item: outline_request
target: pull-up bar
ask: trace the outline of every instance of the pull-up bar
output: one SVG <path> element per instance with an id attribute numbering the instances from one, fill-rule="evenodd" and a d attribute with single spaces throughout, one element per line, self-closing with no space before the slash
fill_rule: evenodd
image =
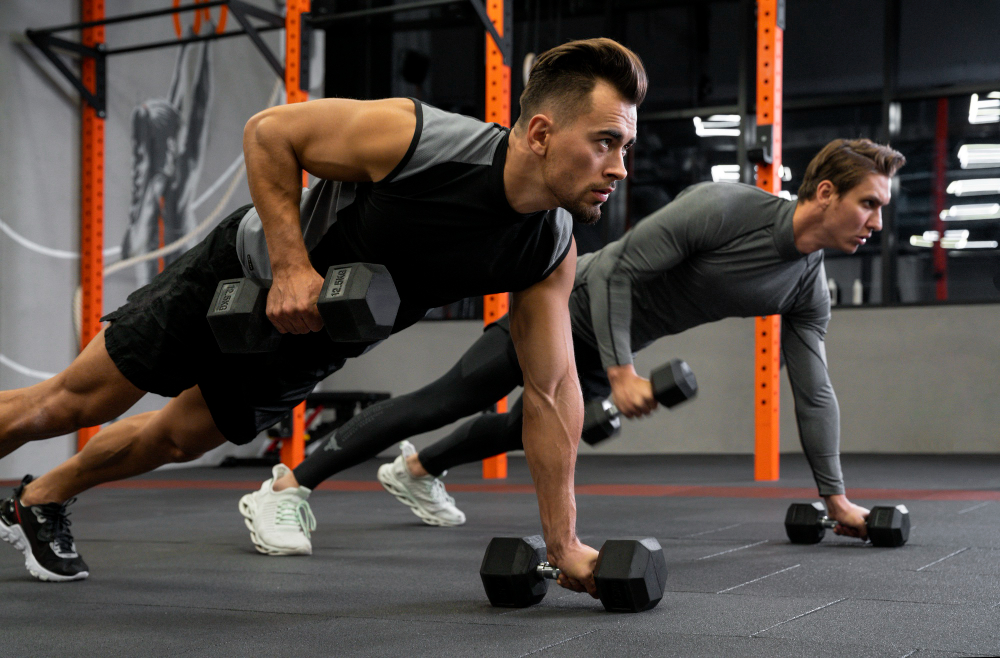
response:
<path id="1" fill-rule="evenodd" d="M 285 79 L 285 69 L 260 37 L 260 33 L 285 28 L 285 18 L 277 14 L 261 9 L 242 0 L 211 0 L 204 2 L 164 9 L 123 15 L 35 30 L 27 30 L 26 35 L 79 92 L 84 99 L 102 119 L 106 117 L 106 60 L 108 56 L 247 35 L 258 49 L 279 78 Z M 103 41 L 103 28 L 109 25 L 208 9 L 218 6 L 224 6 L 242 26 L 242 30 L 168 40 L 109 49 Z M 56 50 L 72 52 L 92 59 L 97 70 L 95 83 L 92 90 L 66 64 L 57 54 Z M 92 45 L 74 42 L 55 36 L 55 33 L 73 30 L 83 30 L 85 34 L 96 29 L 102 30 L 101 39 Z M 265 21 L 266 25 L 258 27 L 249 22 L 249 16 Z"/>
<path id="2" fill-rule="evenodd" d="M 110 56 L 247 35 L 280 79 L 285 79 L 285 68 L 260 36 L 262 33 L 286 28 L 286 18 L 241 0 L 209 0 L 204 2 L 164 9 L 128 14 L 35 30 L 27 30 L 26 35 L 95 110 L 100 118 L 106 117 L 106 57 Z M 100 28 L 110 25 L 208 9 L 220 6 L 230 11 L 242 29 L 207 35 L 201 35 L 114 48 L 109 48 L 102 42 L 89 46 L 56 36 L 59 32 Z M 337 22 L 367 18 L 372 16 L 467 3 L 471 5 L 498 47 L 504 64 L 509 66 L 512 56 L 512 37 L 502 36 L 490 18 L 482 0 L 424 0 L 416 2 L 314 17 L 310 12 L 297 12 L 301 45 L 299 49 L 300 85 L 308 85 L 308 60 L 311 54 L 312 30 Z M 90 90 L 56 53 L 57 49 L 92 58 L 97 68 L 95 89 Z M 265 25 L 257 26 L 250 22 L 251 18 L 263 21 Z"/>

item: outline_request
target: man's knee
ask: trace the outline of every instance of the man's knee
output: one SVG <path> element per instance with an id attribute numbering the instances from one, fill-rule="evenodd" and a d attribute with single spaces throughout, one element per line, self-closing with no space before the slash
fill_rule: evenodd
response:
<path id="1" fill-rule="evenodd" d="M 182 463 L 194 460 L 204 455 L 212 446 L 201 445 L 198 441 L 192 441 L 190 437 L 185 437 L 174 434 L 168 432 L 157 437 L 157 441 L 161 452 L 167 460 L 167 463 Z"/>
<path id="2" fill-rule="evenodd" d="M 191 461 L 200 457 L 209 450 L 225 442 L 225 438 L 217 428 L 201 397 L 192 393 L 186 392 L 176 399 L 171 401 L 165 408 L 156 413 L 147 426 L 146 432 L 157 440 L 164 457 L 172 463 L 181 463 Z"/>

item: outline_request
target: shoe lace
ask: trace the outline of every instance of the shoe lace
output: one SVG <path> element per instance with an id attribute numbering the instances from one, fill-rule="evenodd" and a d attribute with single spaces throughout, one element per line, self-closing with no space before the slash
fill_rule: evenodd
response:
<path id="1" fill-rule="evenodd" d="M 276 511 L 276 516 L 275 525 L 298 526 L 308 539 L 311 537 L 311 531 L 315 530 L 316 526 L 316 520 L 307 501 L 303 500 L 294 501 L 286 500 L 278 503 Z"/>
<path id="2" fill-rule="evenodd" d="M 434 478 L 430 486 L 429 494 L 432 501 L 441 505 L 454 505 L 455 499 L 446 493 L 445 487 L 442 481 L 438 478 Z"/>
<path id="3" fill-rule="evenodd" d="M 72 534 L 69 529 L 72 523 L 68 518 L 69 514 L 66 508 L 77 500 L 73 497 L 64 503 L 50 503 L 39 506 L 44 521 L 37 535 L 40 540 L 54 543 L 63 553 L 70 553 L 74 551 L 74 542 Z"/>

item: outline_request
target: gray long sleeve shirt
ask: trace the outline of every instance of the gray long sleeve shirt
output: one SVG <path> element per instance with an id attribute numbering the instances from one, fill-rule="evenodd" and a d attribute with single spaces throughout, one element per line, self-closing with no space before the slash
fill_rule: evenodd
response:
<path id="1" fill-rule="evenodd" d="M 646 218 L 621 239 L 579 259 L 575 287 L 569 303 L 575 335 L 599 350 L 604 368 L 632 363 L 632 355 L 661 337 L 725 318 L 782 314 L 782 346 L 794 398 L 800 438 L 821 495 L 845 493 L 839 457 L 839 408 L 827 371 L 824 338 L 831 313 L 822 250 L 804 256 L 795 248 L 792 220 L 796 204 L 749 185 L 729 183 L 702 183 L 686 189 L 672 202 Z"/>

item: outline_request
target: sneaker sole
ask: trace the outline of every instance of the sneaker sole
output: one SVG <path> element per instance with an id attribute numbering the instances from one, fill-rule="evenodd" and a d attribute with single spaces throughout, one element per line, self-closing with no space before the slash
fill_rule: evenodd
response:
<path id="1" fill-rule="evenodd" d="M 409 507 L 411 511 L 427 525 L 438 527 L 454 527 L 464 524 L 464 520 L 460 523 L 441 519 L 425 510 L 409 493 L 406 488 L 399 484 L 398 480 L 392 475 L 392 463 L 380 466 L 377 473 L 377 478 L 387 492 L 391 494 L 400 502 Z"/>
<path id="2" fill-rule="evenodd" d="M 255 529 L 253 521 L 256 510 L 256 505 L 252 494 L 246 494 L 239 500 L 239 511 L 244 518 L 244 522 L 246 526 L 250 531 L 252 541 L 257 551 L 263 554 L 273 556 L 304 555 L 312 555 L 311 545 L 306 549 L 294 549 L 275 547 L 264 542 L 260 539 Z"/>
<path id="3" fill-rule="evenodd" d="M 22 552 L 25 557 L 25 567 L 32 576 L 39 580 L 47 582 L 68 582 L 86 579 L 89 575 L 89 571 L 82 571 L 75 575 L 69 576 L 57 574 L 46 569 L 37 562 L 30 548 L 30 543 L 19 525 L 7 526 L 0 522 L 0 538 L 9 543 Z"/>

